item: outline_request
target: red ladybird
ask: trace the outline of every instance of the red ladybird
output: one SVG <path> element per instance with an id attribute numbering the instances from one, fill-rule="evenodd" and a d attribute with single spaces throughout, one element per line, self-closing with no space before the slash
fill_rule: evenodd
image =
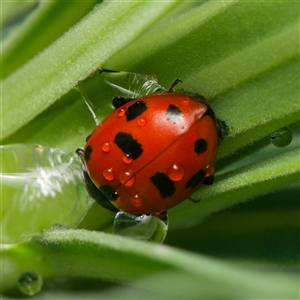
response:
<path id="1" fill-rule="evenodd" d="M 120 210 L 129 214 L 139 215 L 144 214 L 163 215 L 166 210 L 173 207 L 187 198 L 202 184 L 213 184 L 214 163 L 222 131 L 226 125 L 222 122 L 216 119 L 213 111 L 205 102 L 204 97 L 194 94 L 169 91 L 141 97 L 137 99 L 115 98 L 112 102 L 116 109 L 98 125 L 92 134 L 88 137 L 84 150 L 80 149 L 76 150 L 84 164 L 84 174 L 87 188 L 90 195 L 104 207 L 116 212 Z"/>

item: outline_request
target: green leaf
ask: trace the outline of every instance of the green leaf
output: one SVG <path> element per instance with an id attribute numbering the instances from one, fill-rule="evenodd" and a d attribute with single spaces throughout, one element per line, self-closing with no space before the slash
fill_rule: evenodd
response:
<path id="1" fill-rule="evenodd" d="M 79 21 L 81 17 L 87 13 L 97 1 L 77 2 L 69 2 L 50 1 L 46 2 L 40 2 L 38 6 L 31 14 L 4 42 L 2 50 L 1 63 L 2 67 L 1 72 L 2 79 L 20 67 L 30 59 L 52 43 L 54 41 L 70 27 L 75 23 Z M 53 17 L 57 18 L 55 24 L 53 24 Z M 8 5 L 7 1 L 4 6 Z M 21 48 L 23 52 L 19 52 Z"/>
<path id="2" fill-rule="evenodd" d="M 62 230 L 49 232 L 36 236 L 29 242 L 3 248 L 3 258 L 5 274 L 3 272 L 4 286 L 15 286 L 18 278 L 15 276 L 29 269 L 37 271 L 43 278 L 58 276 L 73 276 L 101 278 L 129 285 L 133 284 L 145 291 L 137 293 L 136 297 L 146 292 L 148 297 L 174 297 L 182 299 L 211 297 L 216 298 L 241 298 L 245 296 L 252 298 L 293 298 L 297 296 L 298 290 L 297 276 L 272 273 L 266 271 L 261 272 L 248 268 L 242 268 L 214 259 L 205 256 L 188 253 L 165 246 L 132 240 L 100 233 L 70 230 L 66 231 Z M 117 292 L 111 294 L 118 297 L 129 289 L 124 288 Z M 39 261 L 35 260 L 38 254 Z M 218 285 L 218 289 L 213 288 Z"/>
<path id="3" fill-rule="evenodd" d="M 135 38 L 176 3 L 170 2 L 153 3 L 147 2 L 104 2 L 94 8 L 92 12 L 78 24 L 72 28 L 56 42 L 29 62 L 19 70 L 3 81 L 2 86 L 2 112 L 6 112 L 1 117 L 3 126 L 2 131 L 2 138 L 7 136 L 31 120 L 61 96 L 73 88 L 78 81 L 84 78 L 101 65 L 110 57 Z M 147 13 L 147 18 L 142 16 Z M 17 82 L 18 88 L 15 88 Z"/>
<path id="4" fill-rule="evenodd" d="M 263 299 L 298 298 L 299 244 L 299 106 L 299 2 L 196 1 L 136 2 L 103 1 L 86 14 L 91 4 L 81 2 L 67 3 L 55 1 L 42 3 L 22 22 L 16 23 L 12 29 L 3 27 L 7 35 L 3 42 L 1 112 L 1 143 L 36 143 L 72 152 L 85 144 L 85 138 L 94 128 L 93 119 L 80 96 L 73 87 L 100 67 L 157 75 L 160 83 L 167 88 L 177 77 L 184 81 L 180 88 L 204 95 L 218 117 L 229 125 L 229 134 L 220 145 L 216 167 L 216 182 L 211 187 L 201 187 L 192 197 L 203 200 L 197 204 L 186 201 L 169 211 L 170 229 L 165 243 L 173 247 L 155 245 L 86 230 L 55 231 L 36 236 L 25 242 L 2 246 L 3 264 L 2 289 L 7 292 L 16 287 L 16 281 L 21 272 L 31 270 L 39 272 L 45 280 L 45 286 L 39 298 L 156 298 L 258 298 Z M 113 215 L 94 204 L 79 228 L 110 232 Z M 283 126 L 293 130 L 293 140 L 290 146 L 280 149 L 270 144 L 270 134 Z M 91 94 L 97 94 L 103 119 L 111 110 L 111 99 L 104 82 L 91 86 Z M 76 281 L 74 277 L 95 278 L 96 282 L 92 292 L 89 279 Z M 70 23 L 65 23 L 54 11 L 60 11 Z M 4 16 L 7 21 L 13 13 L 7 8 Z M 56 282 L 60 276 L 69 277 L 68 281 Z M 6 217 L 16 220 L 13 210 Z M 43 211 L 37 218 L 43 224 Z M 113 282 L 109 288 L 102 281 Z M 52 28 L 50 24 L 57 24 L 59 28 Z M 9 201 L 5 194 L 1 200 Z"/>

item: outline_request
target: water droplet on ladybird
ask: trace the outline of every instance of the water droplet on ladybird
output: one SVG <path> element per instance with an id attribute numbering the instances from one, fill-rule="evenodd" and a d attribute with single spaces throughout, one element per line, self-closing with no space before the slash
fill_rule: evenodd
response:
<path id="1" fill-rule="evenodd" d="M 78 127 L 78 130 L 77 131 L 79 135 L 83 135 L 85 133 L 86 129 L 82 126 Z"/>
<path id="2" fill-rule="evenodd" d="M 115 176 L 114 172 L 112 168 L 108 168 L 108 169 L 103 170 L 103 176 L 106 180 L 111 181 L 113 180 Z"/>
<path id="3" fill-rule="evenodd" d="M 119 111 L 118 116 L 120 117 L 124 117 L 126 110 L 123 108 L 122 107 Z"/>
<path id="4" fill-rule="evenodd" d="M 207 177 L 213 174 L 214 172 L 214 165 L 212 164 L 208 164 L 206 167 L 206 177 Z"/>
<path id="5" fill-rule="evenodd" d="M 190 104 L 190 100 L 189 99 L 185 99 L 181 101 L 181 104 L 185 106 L 188 106 Z"/>
<path id="6" fill-rule="evenodd" d="M 135 180 L 135 176 L 132 176 L 125 184 L 126 187 L 130 187 L 134 184 Z"/>
<path id="7" fill-rule="evenodd" d="M 279 129 L 270 134 L 270 139 L 272 144 L 277 147 L 285 147 L 289 145 L 293 139 L 292 132 L 288 127 L 282 127 L 284 128 L 279 128 Z"/>
<path id="8" fill-rule="evenodd" d="M 111 150 L 111 146 L 109 142 L 104 142 L 106 143 L 103 143 L 101 147 L 102 151 L 106 153 L 110 151 Z"/>
<path id="9" fill-rule="evenodd" d="M 119 178 L 120 182 L 126 186 L 126 187 L 130 187 L 134 184 L 135 180 L 135 176 L 134 176 L 132 171 L 130 170 L 122 172 L 121 171 Z"/>
<path id="10" fill-rule="evenodd" d="M 131 195 L 130 199 L 132 203 L 135 207 L 141 207 L 142 205 L 142 197 L 137 194 L 136 194 L 132 196 Z"/>
<path id="11" fill-rule="evenodd" d="M 19 290 L 25 295 L 30 296 L 32 296 L 36 294 L 41 290 L 43 283 L 42 277 L 37 272 L 31 271 L 27 271 L 23 273 L 22 273 L 18 279 L 17 285 Z"/>
<path id="12" fill-rule="evenodd" d="M 179 165 L 175 164 L 173 164 L 172 167 L 169 168 L 167 172 L 168 177 L 173 181 L 180 181 L 183 177 L 185 173 L 185 171 L 183 167 Z"/>
<path id="13" fill-rule="evenodd" d="M 147 124 L 147 119 L 145 118 L 139 118 L 137 122 L 138 126 L 143 127 Z"/>
<path id="14" fill-rule="evenodd" d="M 128 171 L 124 171 L 120 173 L 119 178 L 119 179 L 122 184 L 125 184 L 128 179 L 130 179 L 131 175 L 132 177 L 132 171 L 130 170 L 126 170 Z"/>
<path id="15" fill-rule="evenodd" d="M 129 164 L 132 163 L 133 159 L 129 154 L 125 154 L 127 155 L 124 155 L 122 159 L 125 164 Z"/>

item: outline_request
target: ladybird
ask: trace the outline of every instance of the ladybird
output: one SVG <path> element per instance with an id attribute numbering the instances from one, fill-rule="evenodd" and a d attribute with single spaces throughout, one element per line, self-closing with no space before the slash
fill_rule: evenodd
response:
<path id="1" fill-rule="evenodd" d="M 173 91 L 173 87 L 180 80 L 176 80 L 169 91 L 148 95 L 135 99 L 117 97 L 113 99 L 114 111 L 95 128 L 91 135 L 87 137 L 85 149 L 78 149 L 77 153 L 83 161 L 83 171 L 86 187 L 91 197 L 104 207 L 114 212 L 122 211 L 126 213 L 135 215 L 150 214 L 158 216 L 165 216 L 165 212 L 191 196 L 200 185 L 213 183 L 214 165 L 219 143 L 224 134 L 225 123 L 216 119 L 214 112 L 206 102 L 204 97 L 199 95 L 182 91 Z"/>

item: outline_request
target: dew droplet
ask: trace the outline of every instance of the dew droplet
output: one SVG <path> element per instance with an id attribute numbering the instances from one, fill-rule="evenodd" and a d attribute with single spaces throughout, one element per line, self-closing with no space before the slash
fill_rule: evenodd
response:
<path id="1" fill-rule="evenodd" d="M 130 187 L 134 184 L 135 180 L 135 176 L 132 176 L 125 184 L 126 187 Z"/>
<path id="2" fill-rule="evenodd" d="M 116 214 L 113 225 L 113 229 L 114 233 L 119 235 L 137 239 L 140 240 L 145 240 L 152 241 L 158 243 L 162 243 L 166 236 L 168 228 L 168 218 L 166 212 L 162 218 L 154 215 L 142 214 L 144 215 L 131 215 L 121 211 Z"/>
<path id="3" fill-rule="evenodd" d="M 114 172 L 112 168 L 108 168 L 108 169 L 103 170 L 103 176 L 106 180 L 111 181 L 113 180 L 115 176 Z"/>
<path id="4" fill-rule="evenodd" d="M 125 154 L 127 155 L 124 155 L 122 159 L 125 164 L 129 164 L 132 163 L 133 159 L 129 154 Z"/>
<path id="5" fill-rule="evenodd" d="M 284 128 L 279 128 L 279 129 L 275 131 L 270 134 L 270 139 L 272 144 L 277 147 L 285 147 L 289 145 L 293 139 L 292 132 L 288 127 L 282 127 Z"/>
<path id="6" fill-rule="evenodd" d="M 119 179 L 122 184 L 126 184 L 125 183 L 132 175 L 132 171 L 130 170 L 126 170 L 128 171 L 121 172 L 119 176 Z"/>
<path id="7" fill-rule="evenodd" d="M 185 99 L 181 101 L 181 104 L 185 106 L 188 106 L 190 104 L 190 100 L 189 99 Z"/>
<path id="8" fill-rule="evenodd" d="M 175 164 L 173 164 L 172 167 L 169 168 L 167 172 L 169 178 L 173 181 L 180 181 L 183 177 L 185 173 L 185 171 L 183 167 L 179 165 Z"/>
<path id="9" fill-rule="evenodd" d="M 119 178 L 120 182 L 126 186 L 127 187 L 131 187 L 133 184 L 135 180 L 135 176 L 134 178 L 133 173 L 131 170 L 126 170 L 128 171 L 121 172 L 119 176 Z"/>
<path id="10" fill-rule="evenodd" d="M 124 117 L 125 113 L 126 110 L 123 108 L 122 107 L 119 111 L 118 116 L 120 117 Z"/>
<path id="11" fill-rule="evenodd" d="M 82 126 L 78 127 L 78 130 L 77 131 L 79 135 L 83 135 L 85 132 L 85 128 Z"/>
<path id="12" fill-rule="evenodd" d="M 32 296 L 40 292 L 41 288 L 42 288 L 43 282 L 42 278 L 37 272 L 31 271 L 27 271 L 23 273 L 22 273 L 18 279 L 17 285 L 19 290 L 25 295 L 30 296 Z"/>
<path id="13" fill-rule="evenodd" d="M 52 230 L 59 230 L 70 229 L 70 227 L 62 223 L 55 223 L 49 228 Z"/>
<path id="14" fill-rule="evenodd" d="M 141 207 L 142 203 L 142 197 L 137 194 L 136 194 L 132 196 L 131 195 L 130 199 L 132 203 L 135 207 Z"/>
<path id="15" fill-rule="evenodd" d="M 214 165 L 212 164 L 208 164 L 206 167 L 206 175 L 207 177 L 213 174 L 214 172 Z"/>
<path id="16" fill-rule="evenodd" d="M 110 151 L 111 150 L 111 146 L 109 142 L 104 142 L 101 147 L 102 151 L 106 153 Z"/>
<path id="17" fill-rule="evenodd" d="M 147 124 L 147 119 L 145 118 L 139 118 L 137 122 L 138 126 L 143 127 Z"/>

